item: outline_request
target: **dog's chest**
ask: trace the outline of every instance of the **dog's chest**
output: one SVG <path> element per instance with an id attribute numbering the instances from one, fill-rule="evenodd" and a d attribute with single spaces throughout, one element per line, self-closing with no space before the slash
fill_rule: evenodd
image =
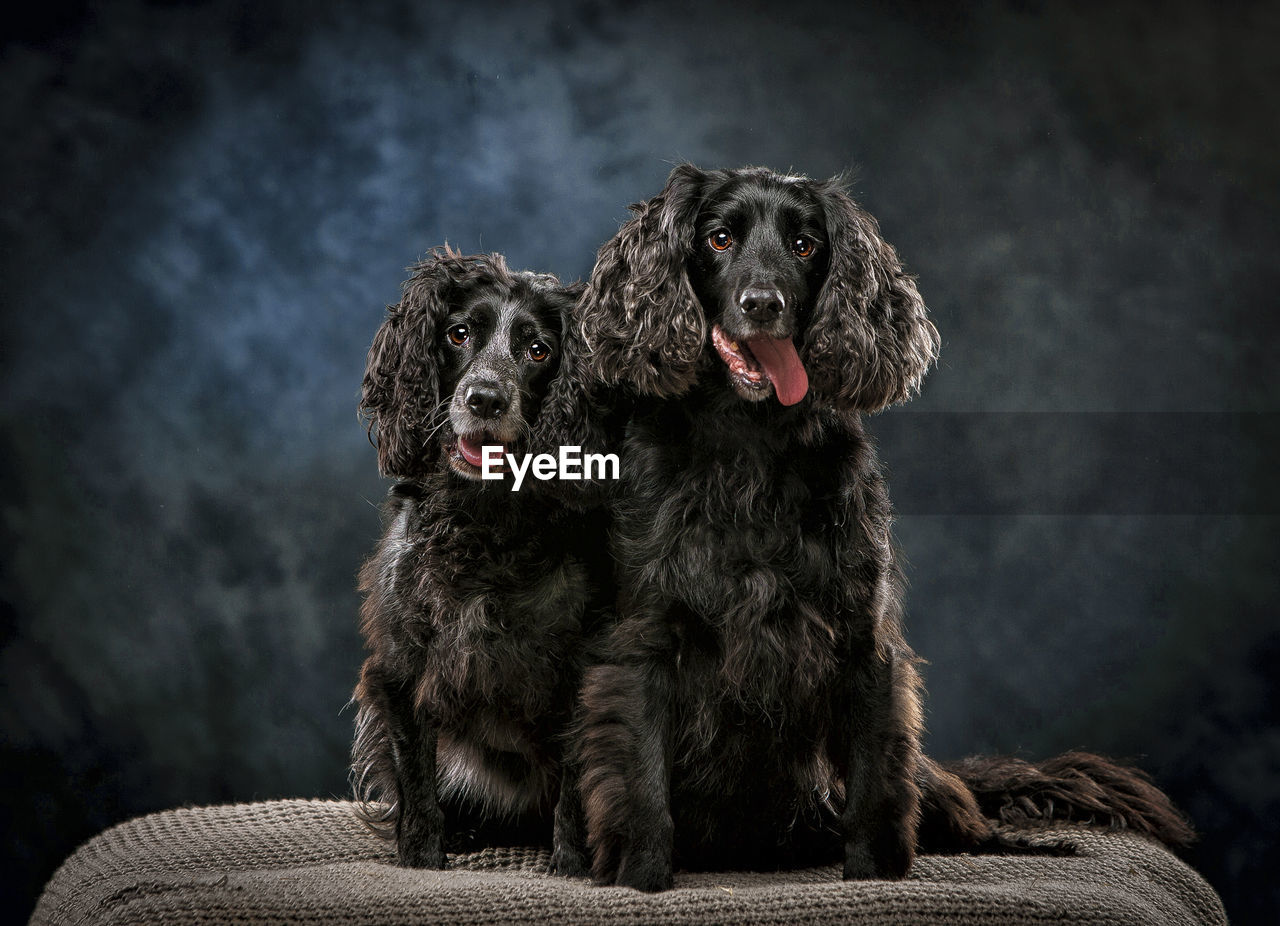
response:
<path id="1" fill-rule="evenodd" d="M 642 481 L 651 491 L 628 508 L 619 532 L 621 551 L 628 561 L 639 566 L 640 581 L 718 623 L 731 619 L 745 608 L 779 614 L 803 602 L 821 602 L 828 593 L 836 570 L 836 555 L 829 506 L 821 487 L 806 477 L 805 467 L 785 461 L 751 460 L 709 454 L 659 468 Z"/>
<path id="2" fill-rule="evenodd" d="M 615 527 L 615 554 L 626 565 L 627 594 L 647 613 L 665 614 L 676 636 L 679 654 L 678 683 L 693 715 L 713 720 L 724 705 L 735 705 L 776 718 L 786 714 L 793 727 L 799 715 L 785 705 L 810 704 L 832 682 L 844 636 L 839 557 L 840 448 L 805 448 L 796 439 L 764 446 L 758 429 L 743 428 L 737 433 L 704 419 L 689 426 L 670 415 L 647 420 L 634 436 L 624 471 L 629 482 Z"/>
<path id="3" fill-rule="evenodd" d="M 583 570 L 563 526 L 531 517 L 493 524 L 474 518 L 466 510 L 438 513 L 427 510 L 408 522 L 401 536 L 408 555 L 400 557 L 402 578 L 417 583 L 430 603 L 426 617 L 436 627 L 458 623 L 486 631 L 519 629 L 522 633 L 558 632 L 578 619 L 585 585 Z"/>
<path id="4" fill-rule="evenodd" d="M 566 655 L 575 651 L 585 607 L 587 582 L 583 565 L 551 530 L 544 536 L 507 534 L 462 519 L 438 519 L 432 532 L 416 533 L 413 555 L 405 557 L 401 580 L 416 583 L 414 597 L 420 602 L 417 619 L 423 628 L 415 646 L 425 666 L 423 698 L 445 713 L 471 711 L 474 704 L 503 703 L 516 718 L 531 719 L 549 707 L 572 660 Z"/>

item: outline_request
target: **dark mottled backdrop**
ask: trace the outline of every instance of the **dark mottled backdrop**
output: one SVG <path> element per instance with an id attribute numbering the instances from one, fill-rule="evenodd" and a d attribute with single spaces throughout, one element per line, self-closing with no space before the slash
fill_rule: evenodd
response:
<path id="1" fill-rule="evenodd" d="M 615 4 L 527 5 L 37 3 L 24 21 L 9 20 L 0 64 L 3 201 L 0 354 L 0 728 L 5 821 L 1 908 L 23 917 L 51 869 L 84 838 L 131 815 L 189 803 L 343 794 L 351 712 L 344 709 L 360 658 L 353 573 L 376 537 L 381 482 L 354 407 L 366 348 L 409 263 L 437 244 L 505 251 L 513 265 L 580 277 L 633 201 L 654 193 L 679 159 L 713 167 L 757 163 L 823 176 L 854 168 L 856 190 L 915 272 L 944 338 L 942 360 L 916 403 L 876 418 L 911 568 L 909 635 L 930 662 L 930 749 L 942 757 L 998 749 L 1035 757 L 1078 746 L 1136 758 L 1192 813 L 1205 838 L 1190 858 L 1223 893 L 1237 922 L 1265 922 L 1277 899 L 1280 735 L 1275 719 L 1280 508 L 1276 490 L 1280 163 L 1280 14 L 1276 5 L 1109 4 L 1085 13 L 1048 3 L 984 3 L 948 12 L 914 4 Z"/>

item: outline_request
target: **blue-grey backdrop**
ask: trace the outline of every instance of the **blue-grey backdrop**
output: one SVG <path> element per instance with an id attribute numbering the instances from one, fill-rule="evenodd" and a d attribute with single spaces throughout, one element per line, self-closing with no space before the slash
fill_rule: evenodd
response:
<path id="1" fill-rule="evenodd" d="M 1 908 L 25 917 L 43 880 L 78 842 L 130 815 L 190 803 L 343 794 L 352 714 L 344 709 L 361 657 L 353 574 L 376 538 L 382 482 L 354 409 L 366 348 L 409 263 L 437 244 L 505 252 L 513 265 L 581 277 L 631 202 L 656 193 L 673 163 L 760 164 L 821 176 L 854 169 L 854 188 L 917 275 L 943 337 L 942 359 L 917 402 L 874 419 L 901 515 L 897 534 L 910 562 L 909 637 L 929 662 L 929 749 L 943 758 L 996 749 L 1036 757 L 1079 746 L 1138 759 L 1189 810 L 1205 836 L 1190 858 L 1223 893 L 1237 922 L 1264 922 L 1275 910 L 1280 763 L 1277 699 L 1277 346 L 1280 7 L 1113 2 L 1088 10 L 1038 2 L 803 4 L 489 3 L 118 3 L 43 2 L 9 23 L 0 60 L 0 164 L 4 180 L 0 342 L 0 720 L 5 825 Z"/>

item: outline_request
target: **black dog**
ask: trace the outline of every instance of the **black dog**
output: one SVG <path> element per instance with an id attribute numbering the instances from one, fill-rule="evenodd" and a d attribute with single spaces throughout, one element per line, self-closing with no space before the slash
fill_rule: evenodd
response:
<path id="1" fill-rule="evenodd" d="M 606 583 L 599 575 L 604 531 L 530 484 L 514 493 L 506 481 L 481 481 L 482 446 L 499 444 L 509 453 L 555 443 L 546 421 L 571 432 L 580 408 L 570 376 L 570 339 L 563 331 L 580 288 L 566 288 L 550 275 L 510 272 L 500 255 L 464 257 L 444 249 L 413 268 L 399 304 L 391 308 L 370 349 L 362 397 L 383 474 L 403 480 L 389 492 L 382 541 L 361 572 L 362 629 L 370 651 L 354 696 L 359 708 L 353 754 L 353 778 L 367 821 L 395 840 L 404 865 L 439 868 L 445 865 L 445 800 L 506 814 L 554 810 L 555 867 L 569 875 L 585 870 L 581 813 L 574 784 L 562 767 L 563 734 L 578 686 L 592 615 L 591 592 Z"/>
<path id="2" fill-rule="evenodd" d="M 937 845 L 976 846 L 992 839 L 992 828 L 965 782 L 921 755 L 921 681 L 901 628 L 901 579 L 890 534 L 891 510 L 884 480 L 859 416 L 909 398 L 936 357 L 940 342 L 913 281 L 875 223 L 834 181 L 820 182 L 756 169 L 706 172 L 682 165 L 601 250 L 580 311 L 593 379 L 627 387 L 639 396 L 624 446 L 622 495 L 614 507 L 613 547 L 621 568 L 617 625 L 608 639 L 605 659 L 585 675 L 581 732 L 582 788 L 596 880 L 655 891 L 671 886 L 673 841 L 682 863 L 757 867 L 796 863 L 809 851 L 843 851 L 845 878 L 902 877 L 911 866 L 919 833 Z M 1149 804 L 1108 797 L 1091 809 L 1143 828 L 1181 823 L 1161 793 L 1130 774 Z M 962 769 L 1004 797 L 1050 794 L 1031 766 L 994 765 Z M 1071 787 L 1054 793 L 1059 813 L 1070 807 Z M 1149 805 L 1168 814 L 1144 818 Z"/>

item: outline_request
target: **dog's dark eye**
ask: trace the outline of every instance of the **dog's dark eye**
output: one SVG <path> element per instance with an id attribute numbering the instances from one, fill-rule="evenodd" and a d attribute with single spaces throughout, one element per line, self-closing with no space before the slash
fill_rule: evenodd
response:
<path id="1" fill-rule="evenodd" d="M 792 249 L 795 254 L 802 259 L 806 259 L 812 256 L 816 250 L 816 242 L 812 239 L 805 236 L 799 236 L 792 242 Z"/>
<path id="2" fill-rule="evenodd" d="M 550 349 L 541 342 L 535 341 L 531 343 L 527 353 L 530 359 L 540 363 L 546 360 L 550 354 Z"/>
<path id="3" fill-rule="evenodd" d="M 726 229 L 719 229 L 713 233 L 708 240 L 708 242 L 712 248 L 718 251 L 725 251 L 732 245 L 733 241 L 732 237 Z"/>
<path id="4" fill-rule="evenodd" d="M 454 326 L 448 330 L 447 335 L 450 342 L 456 346 L 461 346 L 465 344 L 469 337 L 469 332 L 466 325 L 459 324 Z"/>

